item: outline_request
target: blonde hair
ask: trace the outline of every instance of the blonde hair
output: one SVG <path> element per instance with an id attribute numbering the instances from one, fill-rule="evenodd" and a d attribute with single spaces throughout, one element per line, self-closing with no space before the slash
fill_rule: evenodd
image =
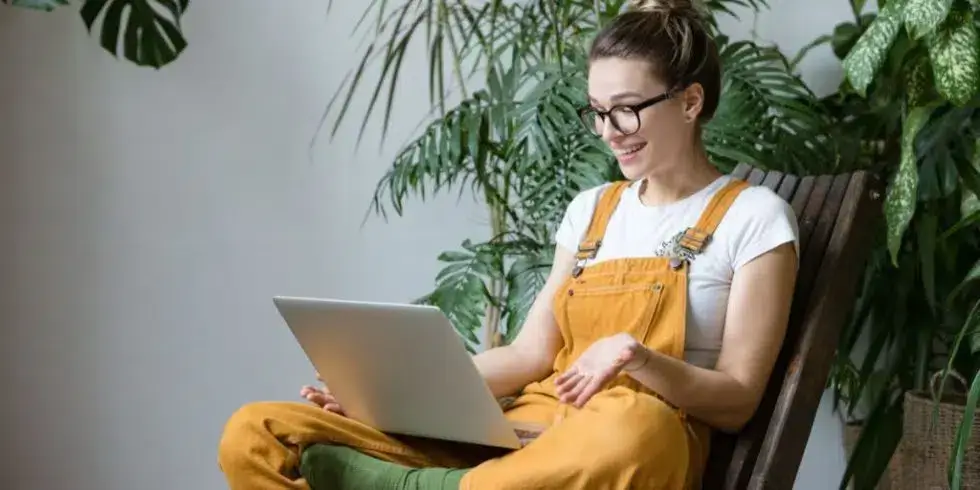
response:
<path id="1" fill-rule="evenodd" d="M 618 16 L 601 30 L 593 41 L 589 57 L 590 61 L 603 58 L 616 57 L 631 59 L 641 59 L 649 62 L 657 76 L 668 85 L 668 90 L 681 90 L 696 82 L 703 87 L 705 100 L 699 119 L 703 122 L 709 120 L 717 109 L 721 88 L 721 68 L 717 47 L 708 30 L 706 9 L 696 0 L 631 0 L 629 9 Z"/>

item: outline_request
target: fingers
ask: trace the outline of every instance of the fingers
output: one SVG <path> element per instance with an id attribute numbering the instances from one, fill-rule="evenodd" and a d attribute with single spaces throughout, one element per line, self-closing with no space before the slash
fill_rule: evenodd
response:
<path id="1" fill-rule="evenodd" d="M 571 393 L 575 391 L 576 386 L 580 383 L 584 376 L 574 365 L 568 370 L 557 377 L 555 382 L 556 392 L 560 399 L 573 396 Z"/>
<path id="2" fill-rule="evenodd" d="M 317 380 L 325 384 L 322 388 L 309 385 L 304 385 L 300 391 L 300 396 L 315 405 L 327 411 L 333 412 L 345 416 L 345 412 L 326 386 L 325 381 L 317 370 L 316 375 Z"/>
<path id="3" fill-rule="evenodd" d="M 300 391 L 300 397 L 307 398 L 311 394 L 316 393 L 322 391 L 317 388 L 310 385 L 304 385 Z"/>
<path id="4" fill-rule="evenodd" d="M 324 410 L 336 413 L 340 415 L 346 415 L 342 408 L 339 404 L 335 402 L 330 402 L 332 403 L 327 403 L 323 406 Z"/>
<path id="5" fill-rule="evenodd" d="M 561 402 L 571 404 L 577 408 L 581 408 L 586 403 L 597 393 L 601 390 L 606 383 L 615 376 L 619 369 L 614 367 L 595 374 L 585 374 L 580 372 L 568 373 L 562 377 L 563 383 L 556 383 L 556 392 Z"/>
<path id="6" fill-rule="evenodd" d="M 565 383 L 574 376 L 579 375 L 579 372 L 576 366 L 573 366 L 563 373 L 557 377 L 555 381 L 556 385 L 564 384 Z"/>
<path id="7" fill-rule="evenodd" d="M 322 393 L 327 395 L 331 395 L 330 391 L 324 388 L 319 387 L 311 385 L 304 385 L 301 389 L 301 393 L 308 392 L 315 392 Z"/>
<path id="8" fill-rule="evenodd" d="M 556 378 L 555 383 L 556 387 L 560 389 L 563 387 L 567 386 L 577 378 L 583 375 L 577 371 L 573 368 L 567 371 Z"/>
<path id="9" fill-rule="evenodd" d="M 309 385 L 301 387 L 300 396 L 317 405 L 317 406 L 325 408 L 329 405 L 337 405 L 339 406 L 335 398 L 328 391 Z"/>
<path id="10" fill-rule="evenodd" d="M 582 386 L 584 386 L 591 378 L 582 374 L 576 373 L 568 378 L 564 383 L 556 386 L 556 391 L 561 401 L 567 403 L 573 400 L 577 397 Z"/>
<path id="11" fill-rule="evenodd" d="M 300 396 L 313 403 L 322 408 L 328 401 L 328 395 L 318 388 L 310 386 L 304 386 L 300 392 Z"/>
<path id="12" fill-rule="evenodd" d="M 577 408 L 580 408 L 599 391 L 604 383 L 604 380 L 599 376 L 589 378 L 587 382 L 583 383 L 578 395 L 572 404 Z"/>
<path id="13" fill-rule="evenodd" d="M 342 415 L 346 415 L 345 411 L 332 395 L 327 394 L 315 389 L 307 391 L 301 392 L 302 396 L 311 403 L 324 410 L 336 413 Z"/>

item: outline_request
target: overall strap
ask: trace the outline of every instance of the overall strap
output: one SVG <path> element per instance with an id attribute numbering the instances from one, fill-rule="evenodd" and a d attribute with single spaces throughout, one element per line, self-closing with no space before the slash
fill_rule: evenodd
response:
<path id="1" fill-rule="evenodd" d="M 579 245 L 576 257 L 580 261 L 596 257 L 610 218 L 615 210 L 625 189 L 630 185 L 630 181 L 617 181 L 608 186 L 602 193 L 596 206 L 588 229 L 585 236 Z"/>
<path id="2" fill-rule="evenodd" d="M 695 226 L 687 229 L 679 242 L 680 246 L 692 253 L 699 254 L 710 241 L 713 233 L 739 194 L 750 186 L 746 181 L 739 179 L 732 179 L 712 197 Z"/>

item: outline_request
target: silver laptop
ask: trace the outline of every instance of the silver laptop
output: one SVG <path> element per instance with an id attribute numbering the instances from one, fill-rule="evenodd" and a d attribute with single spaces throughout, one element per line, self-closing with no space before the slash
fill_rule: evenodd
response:
<path id="1" fill-rule="evenodd" d="M 348 416 L 384 432 L 514 449 L 523 445 L 512 424 L 506 418 L 448 319 L 438 308 L 427 306 L 276 296 L 274 303 L 303 350 Z"/>

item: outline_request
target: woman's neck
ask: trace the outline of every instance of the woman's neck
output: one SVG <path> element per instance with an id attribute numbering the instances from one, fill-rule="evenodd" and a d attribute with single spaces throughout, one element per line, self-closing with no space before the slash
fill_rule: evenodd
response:
<path id="1" fill-rule="evenodd" d="M 655 206 L 669 204 L 685 198 L 697 192 L 712 183 L 722 175 L 715 167 L 710 164 L 706 155 L 703 151 L 699 151 L 691 158 L 685 160 L 665 171 L 661 171 L 644 178 L 640 190 L 640 199 L 643 204 L 649 206 Z"/>

